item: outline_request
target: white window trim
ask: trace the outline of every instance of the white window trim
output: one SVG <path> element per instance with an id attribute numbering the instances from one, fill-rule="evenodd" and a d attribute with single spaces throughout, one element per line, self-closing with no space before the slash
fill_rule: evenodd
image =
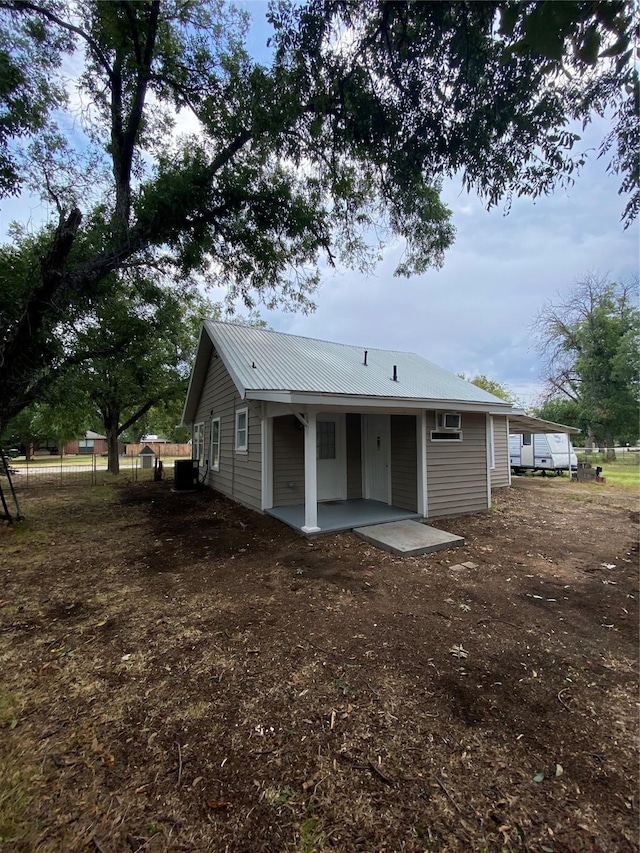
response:
<path id="1" fill-rule="evenodd" d="M 492 415 L 489 418 L 489 430 L 490 452 L 490 470 L 496 470 L 495 438 L 494 419 Z"/>
<path id="2" fill-rule="evenodd" d="M 221 423 L 220 417 L 214 417 L 211 419 L 210 450 L 211 470 L 218 472 L 220 469 Z M 214 445 L 213 439 L 214 433 L 214 425 L 217 421 L 218 427 L 218 439 L 217 443 L 218 455 L 218 460 L 216 464 L 215 460 Z"/>
<path id="3" fill-rule="evenodd" d="M 235 416 L 235 453 L 248 453 L 249 423 L 248 408 L 243 408 L 236 411 Z M 240 417 L 244 414 L 245 416 L 245 439 L 244 444 L 239 444 L 239 423 Z"/>
<path id="4" fill-rule="evenodd" d="M 437 444 L 454 443 L 459 443 L 463 441 L 463 435 L 462 431 L 453 431 L 440 429 L 430 431 L 430 441 Z M 441 435 L 445 433 L 450 434 L 452 437 L 433 439 L 434 432 Z"/>
<path id="5" fill-rule="evenodd" d="M 193 423 L 192 448 L 192 458 L 199 460 L 200 467 L 204 461 L 200 455 L 196 455 L 195 451 L 199 448 L 201 449 L 201 454 L 204 455 L 204 448 L 205 426 L 204 421 L 200 422 Z M 200 439 L 195 438 L 199 432 L 199 428 L 201 428 L 201 435 Z"/>

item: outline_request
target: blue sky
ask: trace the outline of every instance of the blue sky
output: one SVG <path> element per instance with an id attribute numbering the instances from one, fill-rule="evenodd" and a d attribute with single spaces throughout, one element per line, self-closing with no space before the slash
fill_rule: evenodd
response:
<path id="1" fill-rule="evenodd" d="M 444 187 L 444 200 L 452 210 L 457 236 L 453 247 L 448 251 L 443 268 L 407 280 L 392 277 L 403 246 L 389 245 L 374 273 L 368 277 L 346 269 L 323 269 L 323 282 L 316 296 L 317 310 L 309 315 L 260 310 L 261 315 L 275 330 L 363 346 L 413 351 L 456 373 L 484 374 L 510 387 L 527 406 L 535 402 L 540 390 L 540 364 L 531 342 L 530 325 L 547 300 L 553 300 L 587 272 L 598 272 L 619 280 L 638 274 L 638 224 L 624 231 L 619 218 L 625 203 L 617 193 L 619 179 L 606 173 L 606 161 L 596 159 L 597 146 L 609 128 L 607 122 L 598 119 L 584 134 L 579 150 L 591 150 L 590 159 L 572 188 L 538 200 L 516 199 L 507 217 L 499 206 L 488 213 L 478 199 L 463 192 L 454 181 Z M 247 46 L 255 57 L 268 62 L 267 40 L 269 32 L 264 20 L 267 4 L 261 0 L 242 2 L 254 19 Z M 0 214 L 0 234 L 5 232 L 10 219 L 41 221 L 44 212 L 39 201 L 24 198 L 4 201 Z"/>

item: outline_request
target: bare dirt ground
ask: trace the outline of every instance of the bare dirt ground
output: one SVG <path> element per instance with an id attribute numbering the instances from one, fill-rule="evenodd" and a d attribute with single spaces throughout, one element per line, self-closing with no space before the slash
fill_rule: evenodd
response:
<path id="1" fill-rule="evenodd" d="M 524 478 L 496 496 L 493 512 L 443 521 L 436 526 L 466 536 L 466 547 L 418 558 L 395 558 L 346 533 L 309 542 L 275 521 L 243 509 L 210 492 L 175 495 L 166 482 L 29 495 L 25 502 L 26 523 L 0 532 L 0 845 L 13 851 L 302 851 L 523 851 L 527 853 L 623 853 L 638 850 L 638 518 L 636 498 L 628 492 Z"/>

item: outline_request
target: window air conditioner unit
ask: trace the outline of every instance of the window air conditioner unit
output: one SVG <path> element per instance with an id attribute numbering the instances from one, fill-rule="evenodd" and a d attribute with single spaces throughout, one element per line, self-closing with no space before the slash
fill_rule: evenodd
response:
<path id="1" fill-rule="evenodd" d="M 437 414 L 437 426 L 439 430 L 461 430 L 461 415 L 458 413 L 442 412 Z"/>

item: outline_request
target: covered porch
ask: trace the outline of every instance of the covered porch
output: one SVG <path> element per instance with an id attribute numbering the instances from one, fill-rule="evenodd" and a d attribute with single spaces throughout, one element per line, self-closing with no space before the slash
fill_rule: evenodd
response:
<path id="1" fill-rule="evenodd" d="M 420 514 L 374 500 L 366 499 L 352 499 L 317 502 L 315 531 L 305 530 L 307 516 L 304 503 L 274 507 L 265 512 L 291 527 L 309 536 L 346 531 L 356 528 L 398 521 L 417 519 L 421 518 Z"/>
<path id="2" fill-rule="evenodd" d="M 368 412 L 307 406 L 291 411 L 291 407 L 270 406 L 263 421 L 263 511 L 308 536 L 347 530 L 359 527 L 426 517 L 426 465 L 425 450 L 426 414 L 424 410 L 401 411 L 376 407 Z"/>

